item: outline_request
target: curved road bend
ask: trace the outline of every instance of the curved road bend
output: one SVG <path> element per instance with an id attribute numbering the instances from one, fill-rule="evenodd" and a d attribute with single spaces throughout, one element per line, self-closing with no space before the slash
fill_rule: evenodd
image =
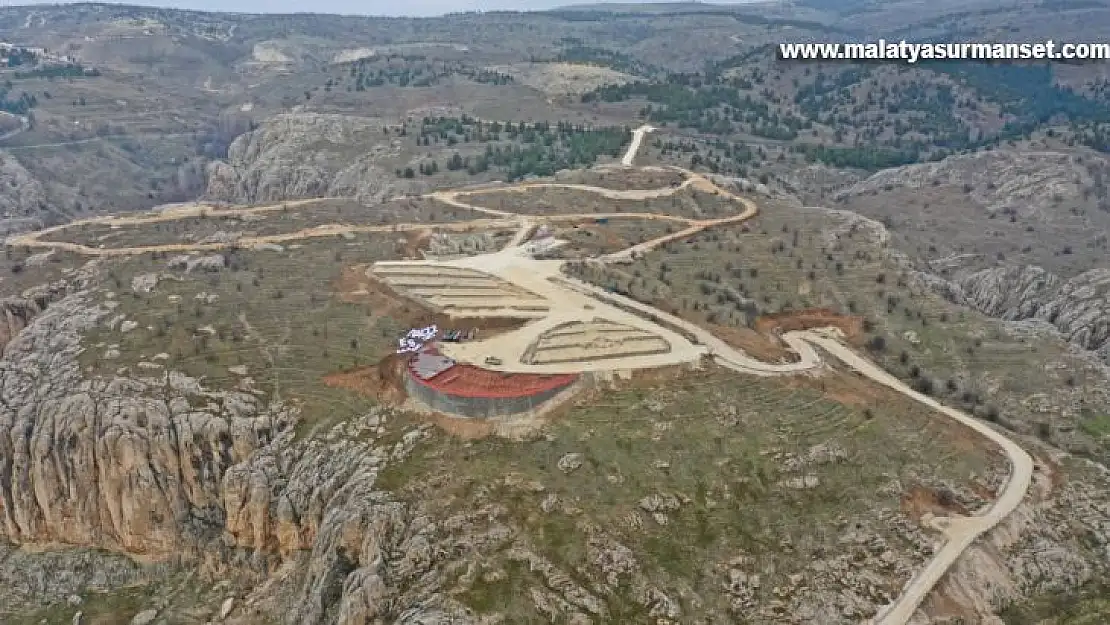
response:
<path id="1" fill-rule="evenodd" d="M 817 353 L 804 338 L 789 333 L 783 337 L 787 344 L 801 357 L 798 362 L 777 364 L 760 361 L 752 358 L 741 350 L 737 350 L 709 332 L 690 322 L 628 297 L 607 291 L 601 288 L 567 276 L 559 276 L 550 279 L 567 288 L 626 309 L 632 309 L 677 328 L 684 334 L 694 337 L 697 343 L 703 345 L 720 365 L 738 372 L 762 376 L 796 373 L 818 367 L 821 361 Z"/>
<path id="2" fill-rule="evenodd" d="M 819 346 L 865 376 L 902 394 L 908 396 L 974 430 L 998 445 L 1006 454 L 1011 465 L 1010 475 L 1001 492 L 993 503 L 975 515 L 966 517 L 949 517 L 938 524 L 948 539 L 927 565 L 912 578 L 895 601 L 880 611 L 870 623 L 874 625 L 905 625 L 929 593 L 970 545 L 1011 513 L 1022 501 L 1030 485 L 1034 466 L 1032 458 L 1018 445 L 983 422 L 914 390 L 835 340 L 815 332 L 800 333 L 803 339 Z"/>
<path id="3" fill-rule="evenodd" d="M 813 346 L 818 346 L 870 379 L 918 401 L 973 429 L 1001 447 L 1012 465 L 1008 481 L 995 501 L 976 516 L 941 519 L 938 526 L 948 539 L 931 561 L 909 581 L 898 598 L 878 613 L 869 625 L 905 625 L 929 593 L 961 555 L 975 540 L 994 527 L 1020 504 L 1031 482 L 1033 462 L 1028 454 L 1005 436 L 972 417 L 915 391 L 821 331 L 789 332 L 782 339 L 801 356 L 799 363 L 774 364 L 761 362 L 730 346 L 703 329 L 655 308 L 565 276 L 551 278 L 563 286 L 603 301 L 614 302 L 670 324 L 698 340 L 720 365 L 739 372 L 763 376 L 802 372 L 820 365 L 820 358 Z M 174 220 L 206 213 L 213 216 L 234 215 L 278 210 L 282 204 L 269 206 L 222 210 L 198 206 L 172 210 L 152 217 L 91 218 L 36 232 L 15 236 L 8 240 L 9 245 L 63 249 L 93 256 L 113 256 L 158 251 L 186 251 L 223 248 L 227 245 L 170 244 L 130 248 L 100 249 L 72 243 L 41 241 L 40 237 L 66 227 L 96 223 L 122 225 Z M 489 209 L 483 210 L 500 218 L 440 224 L 404 224 L 356 227 L 333 224 L 280 235 L 251 238 L 240 241 L 240 246 L 354 232 L 399 231 L 432 227 L 464 230 L 482 223 L 489 228 L 519 226 L 529 217 Z M 717 225 L 740 221 L 755 215 L 754 203 L 737 197 L 747 208 L 745 213 L 731 218 L 702 222 L 671 216 L 623 213 L 610 216 L 669 219 L 690 224 L 690 228 L 647 243 L 652 246 Z M 653 130 L 649 125 L 634 131 L 632 144 L 622 160 L 623 165 L 630 166 L 646 132 Z M 445 192 L 431 195 L 460 207 L 477 208 L 454 199 L 458 194 Z M 597 188 L 590 189 L 604 195 L 625 197 L 636 193 Z M 592 218 L 599 214 L 560 216 L 556 219 Z M 319 201 L 311 199 L 286 203 L 291 206 Z M 667 190 L 639 191 L 653 197 Z M 607 260 L 618 260 L 626 255 L 620 252 L 609 256 Z M 630 255 L 632 249 L 650 249 L 641 244 L 625 251 Z"/>
<path id="4" fill-rule="evenodd" d="M 830 336 L 831 329 L 787 333 L 781 338 L 802 358 L 797 363 L 771 364 L 756 360 L 733 348 L 701 328 L 640 302 L 570 278 L 560 278 L 568 287 L 588 292 L 600 299 L 614 301 L 663 320 L 696 337 L 699 342 L 706 346 L 718 364 L 739 372 L 763 376 L 802 372 L 820 365 L 820 359 L 813 346 L 818 346 L 864 376 L 913 399 L 972 429 L 999 446 L 1007 456 L 1011 467 L 1007 482 L 992 504 L 974 516 L 938 518 L 937 526 L 946 538 L 945 543 L 926 566 L 912 577 L 896 600 L 879 611 L 868 625 L 905 625 L 933 589 L 969 546 L 1009 515 L 1022 501 L 1031 483 L 1034 463 L 1028 453 L 1004 435 L 975 418 L 914 390 L 881 368 L 860 356 Z"/>
<path id="5" fill-rule="evenodd" d="M 995 443 L 1007 454 L 1011 467 L 1009 478 L 995 501 L 979 514 L 968 517 L 949 518 L 947 523 L 941 526 L 947 540 L 931 561 L 908 582 L 901 595 L 869 621 L 870 625 L 906 625 L 931 591 L 964 552 L 974 541 L 997 525 L 1021 503 L 1031 483 L 1034 461 L 1022 448 L 1008 438 L 975 418 L 915 391 L 890 374 L 855 353 L 839 342 L 815 331 L 788 333 L 782 338 L 803 357 L 794 370 L 803 370 L 816 361 L 817 355 L 809 344 L 816 344 L 866 377 L 914 399 L 974 430 Z M 699 332 L 694 335 L 704 342 L 722 366 L 766 375 L 766 364 L 753 360 L 705 333 Z M 623 165 L 630 166 L 645 133 L 654 130 L 649 126 L 643 126 L 634 132 L 632 144 L 622 161 Z M 631 300 L 603 292 L 605 296 L 624 299 L 627 305 Z M 681 321 L 672 317 L 669 321 Z"/>
<path id="6" fill-rule="evenodd" d="M 690 176 L 679 188 L 691 185 L 708 185 L 714 188 L 717 193 L 724 195 L 728 198 L 743 205 L 746 209 L 741 213 L 728 217 L 710 220 L 686 220 L 691 225 L 686 229 L 636 244 L 621 251 L 602 256 L 600 260 L 607 262 L 626 262 L 632 260 L 634 255 L 648 252 L 667 243 L 692 236 L 708 228 L 726 226 L 744 222 L 756 216 L 759 211 L 758 206 L 750 199 L 742 197 L 720 188 L 699 175 L 692 172 L 685 172 Z"/>

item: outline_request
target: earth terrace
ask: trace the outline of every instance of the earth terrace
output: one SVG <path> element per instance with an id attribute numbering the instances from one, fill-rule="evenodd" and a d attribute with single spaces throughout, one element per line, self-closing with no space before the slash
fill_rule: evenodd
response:
<path id="1" fill-rule="evenodd" d="M 985 61 L 1028 60 L 1038 59 L 1053 60 L 1110 60 L 1110 43 L 1058 43 L 1052 40 L 1035 43 L 969 42 L 951 42 L 917 43 L 904 40 L 892 43 L 880 38 L 877 42 L 863 43 L 782 43 L 777 46 L 780 60 L 871 60 L 901 62 L 912 64 L 920 60 Z"/>

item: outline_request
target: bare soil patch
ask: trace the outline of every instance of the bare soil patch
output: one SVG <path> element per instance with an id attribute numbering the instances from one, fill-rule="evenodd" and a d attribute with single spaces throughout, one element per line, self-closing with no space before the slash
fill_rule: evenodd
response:
<path id="1" fill-rule="evenodd" d="M 387 316 L 409 327 L 423 327 L 434 324 L 441 327 L 464 329 L 477 328 L 481 337 L 489 337 L 520 328 L 531 320 L 500 317 L 453 317 L 430 309 L 417 302 L 399 294 L 386 284 L 368 273 L 368 264 L 346 266 L 333 287 L 341 301 L 367 304 L 376 316 Z"/>
<path id="2" fill-rule="evenodd" d="M 601 386 L 616 389 L 643 389 L 654 388 L 661 384 L 676 383 L 685 380 L 690 376 L 703 374 L 706 367 L 726 371 L 706 359 L 700 368 L 696 368 L 690 364 L 673 365 L 653 368 L 632 370 L 621 376 L 614 376 L 613 380 Z M 585 394 L 575 401 L 581 403 Z M 593 396 L 593 399 L 600 399 L 601 395 Z"/>
<path id="3" fill-rule="evenodd" d="M 410 258 L 415 259 L 421 257 L 421 252 L 427 250 L 434 231 L 430 229 L 426 229 L 418 231 L 411 231 L 406 233 L 402 253 L 405 258 Z"/>
<path id="4" fill-rule="evenodd" d="M 423 415 L 425 419 L 451 435 L 466 440 L 480 440 L 496 434 L 496 423 L 488 419 L 477 419 L 451 416 L 441 413 L 436 412 Z"/>
<path id="5" fill-rule="evenodd" d="M 940 622 L 976 622 L 977 614 L 961 603 L 961 599 L 954 596 L 961 593 L 961 589 L 952 588 L 951 578 L 945 577 L 928 596 L 922 606 L 925 613 Z"/>
<path id="6" fill-rule="evenodd" d="M 701 326 L 728 344 L 741 350 L 759 360 L 766 362 L 795 362 L 799 361 L 799 356 L 776 339 L 746 327 L 728 326 L 706 322 L 698 322 Z"/>
<path id="7" fill-rule="evenodd" d="M 566 256 L 575 257 L 614 253 L 621 251 L 629 247 L 667 234 L 680 226 L 669 222 L 646 220 L 620 220 L 605 224 L 598 224 L 588 221 L 563 229 L 557 233 L 557 237 L 569 243 L 559 250 Z"/>
<path id="8" fill-rule="evenodd" d="M 863 318 L 858 316 L 843 315 L 829 308 L 813 308 L 797 311 L 788 311 L 759 316 L 754 322 L 754 329 L 758 332 L 768 334 L 778 331 L 782 332 L 799 331 L 832 326 L 842 331 L 848 343 L 855 345 L 859 343 L 863 335 Z"/>
<path id="9" fill-rule="evenodd" d="M 948 516 L 953 514 L 968 515 L 969 511 L 960 503 L 952 492 L 920 485 L 914 485 L 901 498 L 900 507 L 903 512 L 916 521 L 921 519 L 927 512 L 937 516 Z"/>
<path id="10" fill-rule="evenodd" d="M 391 354 L 377 364 L 334 373 L 324 376 L 322 380 L 327 387 L 349 390 L 374 399 L 384 404 L 406 408 L 412 408 L 406 402 L 408 398 L 404 383 L 408 355 Z M 490 419 L 480 419 L 457 417 L 437 412 L 415 410 L 413 414 L 418 414 L 420 419 L 434 424 L 448 434 L 467 440 L 480 440 L 497 433 L 497 421 Z"/>
<path id="11" fill-rule="evenodd" d="M 392 354 L 374 365 L 328 374 L 321 379 L 327 387 L 347 389 L 392 405 L 400 405 L 407 397 L 403 381 L 404 371 L 407 360 L 406 355 Z"/>
<path id="12" fill-rule="evenodd" d="M 616 190 L 634 190 L 657 189 L 678 186 L 686 179 L 686 175 L 681 172 L 664 168 L 638 169 L 614 169 L 597 168 L 584 170 L 568 170 L 555 175 L 554 181 L 586 185 Z"/>
<path id="13" fill-rule="evenodd" d="M 845 405 L 868 409 L 880 405 L 885 401 L 897 400 L 896 396 L 891 392 L 873 383 L 866 379 L 848 372 L 836 370 L 828 372 L 820 377 L 802 376 L 790 376 L 783 379 L 785 384 L 792 387 L 815 389 L 821 391 L 828 399 Z"/>

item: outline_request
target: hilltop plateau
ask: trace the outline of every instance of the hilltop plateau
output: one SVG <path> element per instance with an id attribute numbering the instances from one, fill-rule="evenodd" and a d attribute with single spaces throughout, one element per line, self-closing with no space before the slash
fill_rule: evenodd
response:
<path id="1" fill-rule="evenodd" d="M 0 621 L 19 625 L 652 623 L 941 624 L 1071 625 L 1106 622 L 1110 565 L 1110 221 L 1107 62 L 1032 64 L 788 63 L 776 57 L 777 42 L 920 39 L 1097 40 L 1110 24 L 1110 3 L 801 1 L 783 4 L 602 4 L 536 12 L 477 12 L 422 19 L 216 13 L 95 4 L 0 8 L 0 236 L 0 587 Z"/>

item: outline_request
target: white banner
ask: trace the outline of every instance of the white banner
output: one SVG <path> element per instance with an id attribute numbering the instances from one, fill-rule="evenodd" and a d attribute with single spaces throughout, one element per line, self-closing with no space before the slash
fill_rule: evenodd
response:
<path id="1" fill-rule="evenodd" d="M 399 347 L 396 353 L 409 353 L 418 351 L 423 347 L 425 343 L 435 338 L 438 333 L 438 329 L 436 325 L 432 325 L 424 328 L 414 329 L 410 329 L 406 336 L 399 339 Z"/>

